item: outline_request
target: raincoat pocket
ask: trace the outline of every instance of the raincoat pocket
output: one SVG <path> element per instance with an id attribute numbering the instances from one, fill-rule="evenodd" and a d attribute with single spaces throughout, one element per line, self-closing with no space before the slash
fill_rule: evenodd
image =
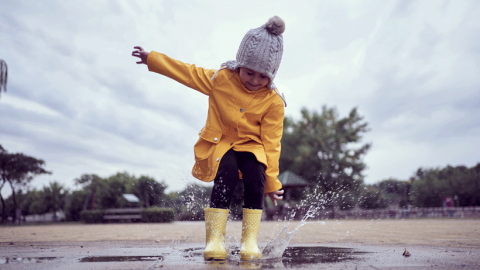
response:
<path id="1" fill-rule="evenodd" d="M 197 161 L 201 160 L 206 159 L 211 156 L 214 151 L 216 146 L 220 140 L 222 136 L 222 132 L 218 131 L 216 131 L 208 127 L 204 127 L 201 131 L 199 135 L 200 137 L 194 147 L 195 156 L 195 160 Z"/>
<path id="2" fill-rule="evenodd" d="M 193 175 L 201 180 L 205 177 L 211 176 L 213 173 L 214 166 L 211 156 L 215 151 L 216 147 L 222 136 L 222 132 L 214 130 L 208 127 L 204 127 L 199 135 L 200 137 L 194 147 L 195 157 L 195 165 L 193 171 Z"/>
<path id="3" fill-rule="evenodd" d="M 200 137 L 201 138 L 212 143 L 217 144 L 220 140 L 222 136 L 222 132 L 221 131 L 217 131 L 206 126 L 201 130 L 201 131 L 199 135 Z"/>

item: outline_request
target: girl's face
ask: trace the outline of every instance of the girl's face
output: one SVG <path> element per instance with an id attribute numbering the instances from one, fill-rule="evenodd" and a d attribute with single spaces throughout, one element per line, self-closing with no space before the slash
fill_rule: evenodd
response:
<path id="1" fill-rule="evenodd" d="M 239 76 L 241 81 L 246 88 L 251 91 L 255 91 L 260 89 L 264 87 L 269 83 L 269 79 L 266 75 L 253 70 L 247 68 L 241 67 L 239 71 Z"/>

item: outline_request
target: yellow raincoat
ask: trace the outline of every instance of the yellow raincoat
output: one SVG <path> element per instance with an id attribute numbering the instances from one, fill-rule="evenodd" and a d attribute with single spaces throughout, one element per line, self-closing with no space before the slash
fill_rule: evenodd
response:
<path id="1" fill-rule="evenodd" d="M 265 194 L 281 189 L 282 185 L 277 178 L 279 172 L 280 142 L 283 133 L 284 105 L 283 100 L 272 90 L 264 87 L 256 91 L 250 91 L 241 82 L 238 74 L 228 69 L 221 69 L 212 81 L 211 79 L 217 70 L 213 69 L 205 69 L 173 59 L 163 54 L 152 51 L 147 58 L 147 64 L 149 70 L 166 76 L 202 93 L 209 96 L 209 108 L 206 124 L 199 133 L 199 139 L 194 147 L 195 157 L 195 164 L 192 171 L 193 176 L 198 179 L 207 182 L 213 181 L 217 173 L 219 164 L 224 154 L 230 149 L 239 152 L 252 152 L 260 163 L 264 164 L 266 172 Z"/>

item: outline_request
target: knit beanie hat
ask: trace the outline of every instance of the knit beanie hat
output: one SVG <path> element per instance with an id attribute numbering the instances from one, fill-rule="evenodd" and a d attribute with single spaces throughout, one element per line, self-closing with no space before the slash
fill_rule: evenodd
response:
<path id="1" fill-rule="evenodd" d="M 237 52 L 236 60 L 231 60 L 222 64 L 222 66 L 234 71 L 241 67 L 245 67 L 264 74 L 269 77 L 269 82 L 267 86 L 270 89 L 275 90 L 275 85 L 273 81 L 278 70 L 281 60 L 283 52 L 283 38 L 282 34 L 285 29 L 285 23 L 280 17 L 276 16 L 270 18 L 267 23 L 257 28 L 249 30 L 244 37 Z"/>
<path id="2" fill-rule="evenodd" d="M 275 88 L 273 81 L 280 65 L 283 52 L 283 36 L 281 35 L 285 29 L 285 23 L 280 17 L 276 16 L 270 18 L 267 23 L 258 28 L 249 30 L 243 39 L 237 52 L 236 59 L 236 65 L 235 69 L 242 67 L 248 68 L 264 74 L 269 77 L 269 83 L 267 86 L 271 89 Z"/>

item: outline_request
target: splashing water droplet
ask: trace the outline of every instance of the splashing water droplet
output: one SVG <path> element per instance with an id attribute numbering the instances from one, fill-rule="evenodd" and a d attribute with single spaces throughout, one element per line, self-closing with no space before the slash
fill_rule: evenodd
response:
<path id="1" fill-rule="evenodd" d="M 303 225 L 307 224 L 307 220 L 314 217 L 320 210 L 322 208 L 314 205 L 311 205 L 301 221 L 293 231 L 288 231 L 290 223 L 290 220 L 284 224 L 284 226 L 277 236 L 275 237 L 264 246 L 262 250 L 262 258 L 265 259 L 281 258 L 285 250 L 293 236 Z M 326 223 L 324 222 L 321 224 L 323 225 Z"/>

